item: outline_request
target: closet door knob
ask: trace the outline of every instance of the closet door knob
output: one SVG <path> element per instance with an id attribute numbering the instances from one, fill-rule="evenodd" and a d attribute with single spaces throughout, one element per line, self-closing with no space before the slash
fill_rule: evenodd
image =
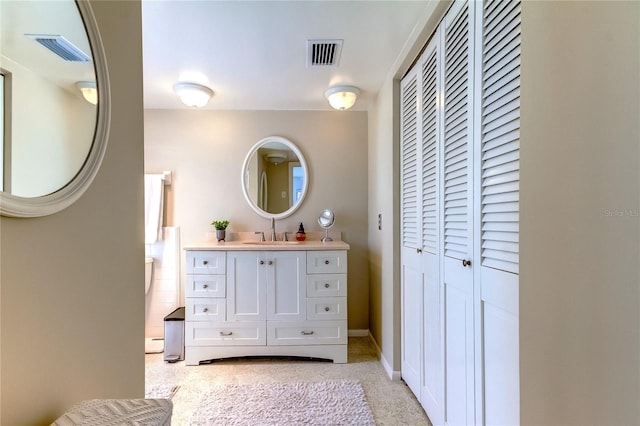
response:
<path id="1" fill-rule="evenodd" d="M 462 262 L 463 267 L 470 267 L 471 265 L 471 261 L 466 259 L 463 259 Z"/>

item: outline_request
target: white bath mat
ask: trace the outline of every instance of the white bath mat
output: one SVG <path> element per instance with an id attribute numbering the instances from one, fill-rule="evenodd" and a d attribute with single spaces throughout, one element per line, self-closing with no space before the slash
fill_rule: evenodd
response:
<path id="1" fill-rule="evenodd" d="M 366 400 L 361 384 L 357 381 L 336 381 L 258 384 L 246 384 L 242 385 L 232 384 L 215 386 L 205 393 L 191 421 L 190 425 L 249 425 L 253 426 L 276 425 L 375 425 L 371 410 Z"/>
<path id="2" fill-rule="evenodd" d="M 145 354 L 163 353 L 164 349 L 164 339 L 160 338 L 145 338 Z"/>

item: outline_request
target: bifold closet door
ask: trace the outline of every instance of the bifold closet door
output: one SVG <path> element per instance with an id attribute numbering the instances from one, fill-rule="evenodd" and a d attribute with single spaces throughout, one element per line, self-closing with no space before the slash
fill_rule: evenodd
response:
<path id="1" fill-rule="evenodd" d="M 443 255 L 441 261 L 444 296 L 445 393 L 445 406 L 444 419 L 447 424 L 468 425 L 475 423 L 474 396 L 474 314 L 473 245 L 473 149 L 472 145 L 473 125 L 473 15 L 475 2 L 458 1 L 454 4 L 444 18 L 443 105 L 443 145 L 441 178 L 442 196 Z"/>
<path id="2" fill-rule="evenodd" d="M 492 425 L 502 424 L 519 425 L 520 408 L 519 397 L 519 197 L 520 93 L 520 37 L 521 1 L 491 0 L 482 3 L 482 39 L 479 49 L 482 53 L 480 112 L 477 120 L 481 125 L 477 134 L 479 165 L 476 176 L 476 201 L 479 211 L 476 256 L 479 261 L 479 275 L 475 278 L 480 284 L 477 294 L 476 337 L 476 413 L 477 423 Z"/>
<path id="3" fill-rule="evenodd" d="M 439 270 L 440 243 L 439 174 L 440 136 L 439 96 L 441 86 L 440 75 L 440 32 L 428 44 L 416 66 L 401 81 L 401 147 L 402 261 L 402 376 L 419 400 L 434 423 L 443 423 L 444 377 L 442 319 L 442 295 Z"/>

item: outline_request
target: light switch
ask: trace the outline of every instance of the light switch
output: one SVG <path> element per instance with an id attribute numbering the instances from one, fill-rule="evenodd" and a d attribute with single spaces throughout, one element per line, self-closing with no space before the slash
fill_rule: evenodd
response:
<path id="1" fill-rule="evenodd" d="M 281 198 L 285 199 L 287 195 L 286 191 L 282 191 L 281 194 Z"/>

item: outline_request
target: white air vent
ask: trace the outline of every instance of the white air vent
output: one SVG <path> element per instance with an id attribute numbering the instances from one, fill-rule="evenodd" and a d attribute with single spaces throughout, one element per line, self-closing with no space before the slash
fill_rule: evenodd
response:
<path id="1" fill-rule="evenodd" d="M 85 53 L 62 36 L 58 35 L 34 34 L 24 34 L 28 37 L 31 38 L 57 55 L 66 61 L 75 62 L 90 62 L 91 60 L 90 56 Z"/>
<path id="2" fill-rule="evenodd" d="M 328 66 L 337 66 L 338 64 L 341 52 L 343 40 L 307 40 L 307 67 Z"/>

